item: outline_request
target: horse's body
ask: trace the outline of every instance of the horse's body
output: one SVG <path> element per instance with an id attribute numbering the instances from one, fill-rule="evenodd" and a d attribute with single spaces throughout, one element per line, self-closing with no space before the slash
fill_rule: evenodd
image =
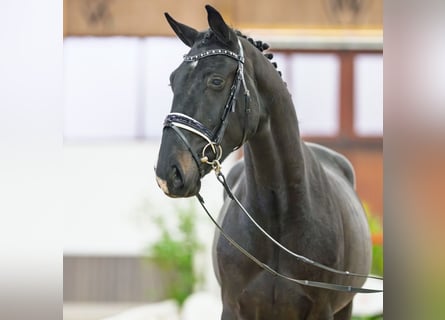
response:
<path id="1" fill-rule="evenodd" d="M 323 150 L 316 146 L 307 147 L 303 144 L 300 151 L 305 159 L 304 177 L 305 181 L 279 178 L 282 164 L 271 161 L 269 168 L 276 168 L 276 172 L 264 179 L 263 171 L 255 168 L 255 153 L 267 150 L 268 146 L 260 144 L 259 148 L 256 152 L 254 147 L 246 147 L 245 159 L 237 163 L 228 176 L 228 182 L 233 188 L 235 194 L 249 211 L 255 215 L 255 219 L 275 238 L 290 250 L 340 270 L 352 270 L 365 273 L 369 271 L 369 257 L 368 232 L 361 207 L 351 187 L 351 183 L 344 174 L 343 164 L 347 164 L 342 157 L 328 150 Z M 300 287 L 275 277 L 251 262 L 217 233 L 215 239 L 214 261 L 218 278 L 222 286 L 225 319 L 328 319 L 342 309 L 350 308 L 351 294 L 341 294 L 336 292 L 305 287 Z M 342 283 L 357 286 L 362 285 L 363 281 L 352 281 L 343 276 L 321 271 L 297 261 L 272 243 L 257 230 L 230 198 L 226 197 L 220 216 L 220 223 L 245 249 L 274 269 L 298 279 L 309 279 L 332 283 Z M 336 316 L 335 319 L 348 319 L 349 310 L 345 310 L 344 314 Z M 330 158 L 338 156 L 339 165 Z M 261 153 L 262 162 L 267 153 Z M 320 156 L 325 160 L 319 161 Z"/>
<path id="2" fill-rule="evenodd" d="M 228 175 L 227 181 L 236 197 L 269 234 L 289 249 L 332 268 L 365 274 L 369 272 L 371 258 L 370 238 L 365 215 L 360 202 L 354 191 L 354 176 L 352 167 L 346 158 L 327 148 L 303 142 L 300 138 L 297 118 L 290 94 L 275 68 L 257 48 L 244 39 L 239 38 L 245 54 L 244 73 L 250 93 L 249 112 L 245 112 L 240 93 L 236 112 L 229 116 L 229 126 L 221 143 L 224 159 L 246 134 L 243 159 L 234 166 Z M 303 286 L 274 276 L 258 266 L 241 253 L 217 232 L 214 241 L 214 268 L 222 290 L 223 310 L 222 319 L 350 319 L 353 294 Z M 174 73 L 173 89 L 175 94 L 172 111 L 186 113 L 211 128 L 216 126 L 221 113 L 220 107 L 227 97 L 230 83 L 217 87 L 204 77 L 212 77 L 213 70 L 224 79 L 232 79 L 236 63 L 227 57 L 217 56 L 201 60 L 193 67 L 185 61 Z M 229 197 L 225 197 L 219 220 L 224 230 L 255 257 L 277 271 L 290 277 L 360 287 L 365 279 L 335 274 L 303 263 L 277 247 L 260 232 Z M 210 169 L 204 164 L 195 166 L 190 150 L 201 150 L 205 143 L 198 137 L 189 132 L 183 133 L 191 143 L 187 149 L 172 130 L 165 129 L 157 169 L 158 182 L 166 194 L 174 197 L 195 195 L 199 191 L 200 169 L 206 174 Z M 192 48 L 190 55 L 208 48 L 223 47 L 238 53 L 233 30 L 228 28 L 218 13 L 208 6 L 210 31 L 202 34 L 167 17 L 170 23 L 181 39 Z M 205 88 L 188 84 L 201 79 Z M 205 76 L 200 76 L 197 70 L 200 65 Z M 241 128 L 245 123 L 249 127 Z"/>

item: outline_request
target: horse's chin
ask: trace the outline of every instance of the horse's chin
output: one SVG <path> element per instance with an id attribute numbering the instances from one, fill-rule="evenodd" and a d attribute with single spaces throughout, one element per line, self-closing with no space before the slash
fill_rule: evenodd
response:
<path id="1" fill-rule="evenodd" d="M 198 194 L 200 190 L 200 183 L 199 181 L 199 186 L 195 188 L 188 190 L 186 191 L 188 192 L 182 192 L 177 194 L 171 193 L 166 193 L 164 192 L 166 195 L 172 198 L 185 198 L 192 197 L 198 195 Z"/>

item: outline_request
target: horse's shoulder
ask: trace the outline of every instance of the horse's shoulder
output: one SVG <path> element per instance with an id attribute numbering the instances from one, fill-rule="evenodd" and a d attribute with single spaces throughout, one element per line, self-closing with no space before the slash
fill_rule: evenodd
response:
<path id="1" fill-rule="evenodd" d="M 323 165 L 336 169 L 349 181 L 351 185 L 355 188 L 355 174 L 354 169 L 350 161 L 343 155 L 331 149 L 321 145 L 314 143 L 308 142 L 304 142 L 307 146 L 316 156 L 320 160 Z"/>

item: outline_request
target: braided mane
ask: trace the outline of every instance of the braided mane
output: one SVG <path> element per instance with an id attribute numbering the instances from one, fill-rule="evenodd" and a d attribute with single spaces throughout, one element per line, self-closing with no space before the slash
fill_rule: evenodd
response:
<path id="1" fill-rule="evenodd" d="M 261 52 L 262 52 L 270 48 L 269 44 L 266 43 L 261 41 L 256 41 L 250 37 L 249 37 L 245 35 L 240 31 L 239 30 L 235 30 L 237 36 L 239 36 L 246 39 Z M 273 58 L 273 54 L 271 53 L 264 53 L 264 55 L 268 60 L 272 60 Z M 277 63 L 271 61 L 272 65 L 277 69 Z M 277 70 L 281 78 L 282 74 L 281 71 Z"/>

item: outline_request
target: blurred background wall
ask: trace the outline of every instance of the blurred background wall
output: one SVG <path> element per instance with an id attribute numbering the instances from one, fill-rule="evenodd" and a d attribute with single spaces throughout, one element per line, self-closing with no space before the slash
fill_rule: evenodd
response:
<path id="1" fill-rule="evenodd" d="M 114 0 L 64 0 L 64 141 L 66 196 L 64 263 L 64 302 L 144 302 L 161 300 L 165 292 L 166 275 L 146 259 L 146 247 L 159 237 L 159 231 L 153 223 L 153 216 L 162 215 L 168 219 L 177 208 L 195 208 L 194 201 L 168 199 L 155 185 L 154 170 L 164 117 L 169 112 L 172 95 L 168 83 L 169 74 L 180 62 L 188 48 L 173 35 L 163 15 L 166 11 L 178 20 L 201 30 L 208 28 L 204 5 L 208 3 L 216 7 L 230 25 L 257 39 L 268 42 L 293 98 L 303 137 L 307 140 L 321 143 L 345 154 L 355 166 L 358 192 L 371 214 L 381 217 L 383 213 L 382 197 L 383 83 L 383 31 L 382 0 L 343 1 L 339 0 L 216 1 Z M 204 179 L 203 191 L 212 210 L 216 213 L 221 203 L 222 191 L 211 176 Z M 212 227 L 196 205 L 199 239 L 209 247 L 212 240 Z M 209 256 L 202 267 L 208 279 L 207 290 L 217 291 Z M 227 172 L 238 155 L 234 155 L 222 168 Z"/>

